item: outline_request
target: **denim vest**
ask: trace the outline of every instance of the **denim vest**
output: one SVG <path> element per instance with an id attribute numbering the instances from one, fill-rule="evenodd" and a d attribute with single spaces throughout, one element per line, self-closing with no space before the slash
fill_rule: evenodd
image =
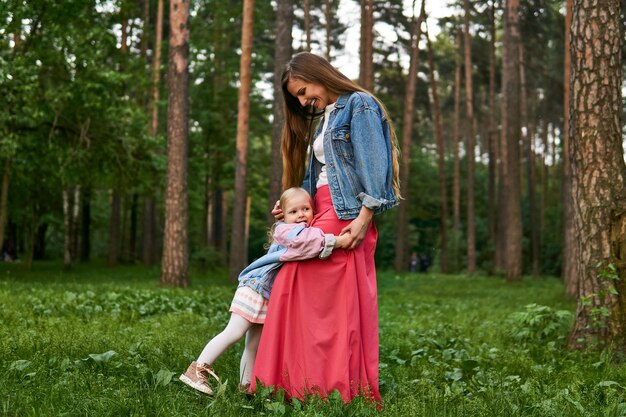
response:
<path id="1" fill-rule="evenodd" d="M 393 190 L 392 161 L 392 146 L 390 138 L 390 127 L 384 113 L 379 105 L 370 95 L 360 92 L 355 92 L 348 95 L 340 96 L 335 104 L 335 108 L 330 114 L 327 128 L 323 140 L 324 151 L 329 187 L 334 209 L 339 219 L 347 220 L 357 218 L 362 206 L 375 210 L 373 214 L 378 214 L 398 204 L 398 200 Z M 314 197 L 316 190 L 316 181 L 322 166 L 311 151 L 310 159 L 302 187 Z M 321 122 L 314 138 L 319 134 L 322 124 Z"/>

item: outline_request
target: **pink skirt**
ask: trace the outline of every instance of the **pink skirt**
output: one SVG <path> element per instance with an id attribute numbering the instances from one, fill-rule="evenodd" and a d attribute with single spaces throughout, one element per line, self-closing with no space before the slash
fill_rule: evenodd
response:
<path id="1" fill-rule="evenodd" d="M 338 390 L 346 403 L 360 394 L 380 404 L 378 377 L 379 353 L 378 318 L 376 274 L 374 260 L 377 232 L 372 221 L 364 240 L 356 250 L 336 249 L 327 260 L 315 259 L 297 262 L 285 262 L 275 280 L 253 372 L 251 390 L 254 391 L 257 378 L 263 385 L 283 389 L 289 397 L 303 398 L 311 394 L 326 397 L 334 390 Z M 350 221 L 339 220 L 333 208 L 328 185 L 317 190 L 315 199 L 316 213 L 312 225 L 320 228 L 326 233 L 338 234 Z"/>

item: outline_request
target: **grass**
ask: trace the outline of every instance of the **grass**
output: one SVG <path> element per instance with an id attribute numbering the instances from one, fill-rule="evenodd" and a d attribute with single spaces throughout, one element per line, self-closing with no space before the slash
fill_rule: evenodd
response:
<path id="1" fill-rule="evenodd" d="M 569 352 L 563 347 L 571 322 L 574 303 L 563 295 L 562 284 L 554 278 L 528 279 L 511 285 L 498 278 L 379 273 L 380 349 L 380 383 L 385 407 L 381 413 L 357 399 L 345 408 L 337 397 L 287 404 L 279 397 L 270 397 L 266 391 L 250 399 L 237 391 L 238 364 L 242 343 L 224 353 L 215 366 L 225 382 L 214 399 L 198 394 L 178 381 L 177 377 L 199 353 L 208 339 L 223 328 L 229 317 L 227 309 L 234 291 L 223 271 L 211 274 L 193 273 L 191 290 L 158 288 L 159 270 L 133 266 L 112 268 L 80 264 L 72 273 L 61 272 L 58 263 L 37 263 L 33 272 L 25 272 L 17 264 L 0 264 L 0 416 L 300 416 L 586 416 L 626 417 L 626 365 L 616 361 L 610 352 Z"/>

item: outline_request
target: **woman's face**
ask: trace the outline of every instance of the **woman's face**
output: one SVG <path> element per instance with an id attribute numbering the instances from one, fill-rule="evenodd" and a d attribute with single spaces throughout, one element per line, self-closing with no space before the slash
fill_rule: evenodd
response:
<path id="1" fill-rule="evenodd" d="M 287 84 L 287 89 L 291 95 L 300 101 L 301 107 L 312 106 L 319 111 L 323 111 L 327 105 L 334 103 L 337 99 L 337 95 L 331 93 L 321 84 L 309 82 L 296 78 L 291 78 Z"/>

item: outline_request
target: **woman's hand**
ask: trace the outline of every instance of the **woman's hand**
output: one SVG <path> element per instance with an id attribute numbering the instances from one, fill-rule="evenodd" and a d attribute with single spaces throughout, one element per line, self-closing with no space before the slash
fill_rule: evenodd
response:
<path id="1" fill-rule="evenodd" d="M 274 207 L 271 212 L 271 214 L 275 217 L 276 221 L 281 221 L 284 219 L 284 215 L 281 207 L 280 206 L 280 202 L 281 201 L 277 200 Z"/>
<path id="2" fill-rule="evenodd" d="M 360 213 L 352 222 L 342 229 L 340 235 L 342 236 L 347 235 L 348 239 L 343 246 L 346 249 L 354 249 L 358 247 L 363 240 L 367 232 L 370 223 L 373 217 L 373 210 L 369 209 L 364 206 L 362 206 Z"/>

